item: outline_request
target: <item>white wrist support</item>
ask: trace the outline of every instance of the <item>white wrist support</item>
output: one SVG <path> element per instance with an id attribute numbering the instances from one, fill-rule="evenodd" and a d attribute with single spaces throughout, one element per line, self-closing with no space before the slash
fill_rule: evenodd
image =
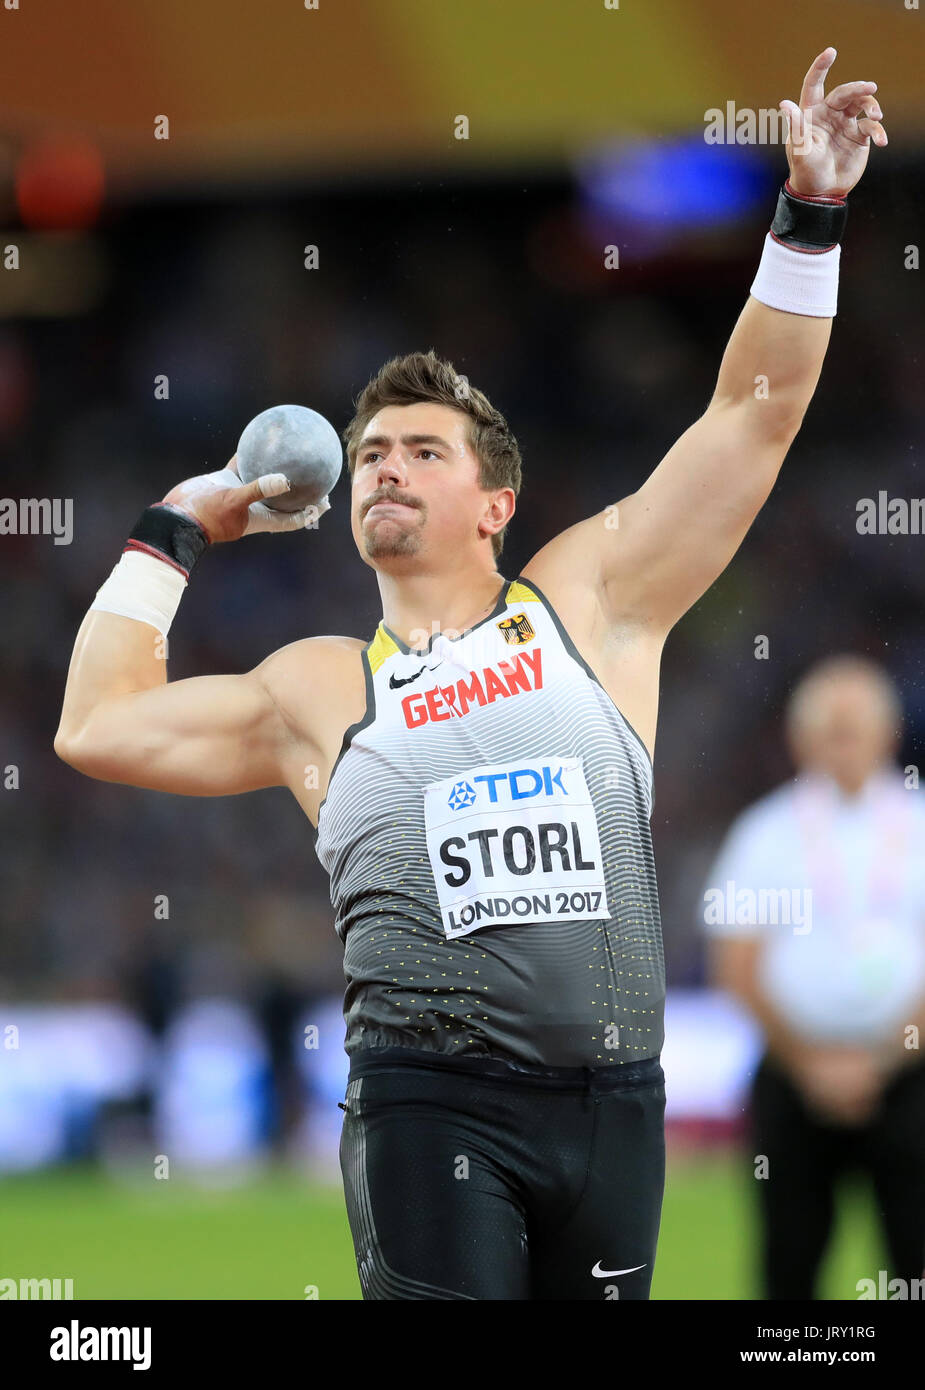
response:
<path id="1" fill-rule="evenodd" d="M 131 550 L 125 552 L 97 593 L 89 611 L 105 611 L 150 624 L 166 637 L 188 581 L 174 566 L 141 551 Z"/>
<path id="2" fill-rule="evenodd" d="M 757 274 L 750 290 L 753 297 L 770 307 L 787 312 L 816 317 L 832 317 L 836 316 L 840 253 L 840 244 L 819 253 L 795 250 L 783 245 L 768 232 Z"/>

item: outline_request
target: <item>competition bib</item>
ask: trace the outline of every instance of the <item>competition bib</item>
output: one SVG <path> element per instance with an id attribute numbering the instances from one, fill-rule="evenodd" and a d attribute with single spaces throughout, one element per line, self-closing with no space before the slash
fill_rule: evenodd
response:
<path id="1" fill-rule="evenodd" d="M 447 938 L 461 937 L 484 927 L 532 922 L 561 922 L 573 919 L 609 918 L 597 820 L 580 757 L 548 757 L 504 764 L 484 764 L 424 786 L 427 847 Z"/>

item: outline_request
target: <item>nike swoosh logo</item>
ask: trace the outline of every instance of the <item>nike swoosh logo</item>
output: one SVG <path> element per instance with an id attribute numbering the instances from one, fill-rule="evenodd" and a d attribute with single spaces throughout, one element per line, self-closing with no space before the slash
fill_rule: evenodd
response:
<path id="1" fill-rule="evenodd" d="M 638 1266 L 628 1269 L 609 1271 L 601 1269 L 599 1260 L 591 1272 L 594 1277 L 612 1277 L 639 1271 L 646 1266 L 644 1265 Z"/>
<path id="2" fill-rule="evenodd" d="M 412 675 L 406 678 L 397 678 L 393 673 L 390 677 L 389 686 L 393 689 L 398 688 L 416 679 L 427 668 L 423 665 L 419 670 Z"/>
<path id="3" fill-rule="evenodd" d="M 409 677 L 403 678 L 397 678 L 393 673 L 390 677 L 389 685 L 391 689 L 396 689 L 417 679 L 425 669 L 433 670 L 437 668 L 424 665 L 419 670 Z"/>

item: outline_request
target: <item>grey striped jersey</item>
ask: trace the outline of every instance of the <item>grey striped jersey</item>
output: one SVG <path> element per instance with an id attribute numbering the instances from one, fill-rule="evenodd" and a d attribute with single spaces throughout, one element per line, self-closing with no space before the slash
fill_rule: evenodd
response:
<path id="1" fill-rule="evenodd" d="M 651 836 L 652 770 L 647 751 L 579 653 L 553 609 L 534 583 L 506 580 L 493 613 L 464 633 L 435 632 L 426 647 L 413 651 L 382 622 L 362 653 L 366 684 L 366 715 L 346 731 L 319 814 L 315 848 L 329 878 L 337 931 L 345 946 L 347 1051 L 395 1045 L 442 1053 L 486 1056 L 541 1066 L 604 1066 L 659 1056 L 663 1041 L 664 961 Z"/>

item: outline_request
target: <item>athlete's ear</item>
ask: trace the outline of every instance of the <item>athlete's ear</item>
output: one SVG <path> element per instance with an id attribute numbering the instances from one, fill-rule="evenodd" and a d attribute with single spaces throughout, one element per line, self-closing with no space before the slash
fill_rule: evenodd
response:
<path id="1" fill-rule="evenodd" d="M 512 488 L 502 488 L 491 493 L 490 501 L 478 527 L 480 536 L 487 536 L 495 534 L 506 525 L 513 515 L 516 509 L 516 496 Z M 485 522 L 492 523 L 483 531 L 482 527 Z"/>

